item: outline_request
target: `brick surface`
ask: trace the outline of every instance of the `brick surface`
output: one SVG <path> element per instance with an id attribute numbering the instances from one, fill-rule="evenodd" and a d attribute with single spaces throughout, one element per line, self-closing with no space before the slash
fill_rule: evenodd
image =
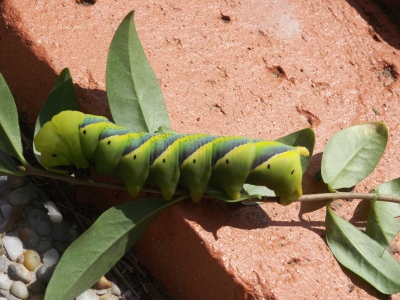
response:
<path id="1" fill-rule="evenodd" d="M 69 67 L 78 92 L 83 111 L 109 116 L 105 90 L 105 70 L 108 46 L 119 23 L 130 10 L 136 9 L 136 26 L 145 51 L 161 85 L 174 130 L 186 133 L 237 134 L 266 139 L 274 139 L 310 125 L 317 133 L 316 153 L 304 180 L 304 193 L 323 191 L 323 187 L 315 182 L 314 175 L 320 168 L 321 153 L 327 141 L 334 133 L 347 126 L 374 120 L 387 122 L 390 132 L 390 141 L 383 158 L 371 176 L 356 187 L 359 192 L 368 191 L 379 184 L 399 176 L 399 85 L 398 78 L 400 47 L 399 33 L 384 12 L 371 1 L 260 1 L 160 1 L 143 2 L 100 0 L 90 6 L 78 5 L 73 1 L 29 1 L 3 0 L 0 5 L 0 71 L 8 82 L 17 102 L 21 118 L 32 128 L 37 114 L 59 72 L 65 67 Z M 373 299 L 381 297 L 373 289 L 341 268 L 333 257 L 324 240 L 324 209 L 316 210 L 317 204 L 293 204 L 287 207 L 271 204 L 251 207 L 225 204 L 205 199 L 199 205 L 187 201 L 168 209 L 154 222 L 136 247 L 138 256 L 146 266 L 177 299 L 266 299 Z M 363 215 L 365 204 L 344 202 L 339 213 L 348 219 Z"/>

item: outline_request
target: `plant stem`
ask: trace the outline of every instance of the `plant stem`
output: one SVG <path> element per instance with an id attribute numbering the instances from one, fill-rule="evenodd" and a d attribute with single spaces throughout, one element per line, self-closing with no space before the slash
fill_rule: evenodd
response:
<path id="1" fill-rule="evenodd" d="M 400 203 L 400 197 L 391 195 L 368 193 L 342 192 L 337 192 L 335 193 L 311 194 L 302 196 L 295 202 L 304 202 L 319 201 L 340 199 L 347 200 L 353 199 L 372 200 L 378 196 L 378 200 L 387 202 Z M 88 185 L 93 186 L 109 188 L 126 190 L 126 187 L 122 184 L 117 183 L 97 182 L 90 179 L 85 179 L 62 175 L 35 168 L 31 166 L 23 167 L 23 166 L 19 169 L 25 173 L 25 175 L 36 176 L 51 178 L 58 180 L 66 181 L 75 184 Z M 243 202 L 262 202 L 266 203 L 271 202 L 279 202 L 279 197 L 263 197 L 262 199 L 246 200 Z M 161 193 L 161 191 L 156 188 L 144 187 L 141 191 L 153 193 Z M 184 189 L 177 189 L 174 195 L 184 195 L 188 194 L 188 191 Z M 203 197 L 212 198 L 211 196 L 205 195 Z"/>
<path id="2" fill-rule="evenodd" d="M 71 184 L 84 185 L 95 186 L 99 187 L 116 189 L 123 190 L 127 190 L 124 184 L 117 183 L 101 182 L 97 182 L 91 179 L 85 178 L 79 178 L 58 174 L 35 168 L 31 166 L 24 167 L 20 165 L 19 170 L 23 172 L 25 176 L 36 176 L 50 178 L 58 180 L 70 182 Z M 145 192 L 156 193 L 161 193 L 160 189 L 145 187 L 141 190 Z M 174 195 L 183 195 L 189 193 L 184 189 L 177 189 Z"/>
<path id="3" fill-rule="evenodd" d="M 328 193 L 314 194 L 304 195 L 299 198 L 294 202 L 305 202 L 320 201 L 335 200 L 339 199 L 346 200 L 358 199 L 365 200 L 372 200 L 377 197 L 377 200 L 388 202 L 399 203 L 400 205 L 400 197 L 398 196 L 382 194 L 368 193 L 344 192 L 338 192 L 334 193 Z M 263 197 L 262 199 L 246 200 L 244 201 L 255 202 L 266 202 L 264 203 L 273 202 L 279 202 L 279 197 Z"/>

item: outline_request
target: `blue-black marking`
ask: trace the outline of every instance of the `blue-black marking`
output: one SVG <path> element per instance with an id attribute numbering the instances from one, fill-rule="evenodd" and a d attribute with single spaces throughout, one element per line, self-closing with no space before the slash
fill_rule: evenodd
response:
<path id="1" fill-rule="evenodd" d="M 88 116 L 86 115 L 85 119 L 83 121 L 79 126 L 79 130 L 80 129 L 92 124 L 101 123 L 103 122 L 113 124 L 105 118 L 104 117 L 92 116 Z"/>
<path id="2" fill-rule="evenodd" d="M 256 168 L 266 162 L 274 156 L 291 150 L 294 148 L 289 146 L 282 144 L 279 145 L 273 146 L 269 146 L 263 149 L 263 151 L 257 155 L 253 163 L 251 168 L 254 170 Z"/>
<path id="3" fill-rule="evenodd" d="M 253 140 L 246 137 L 236 137 L 228 138 L 230 137 L 225 138 L 221 141 L 218 141 L 213 143 L 212 156 L 212 168 L 217 162 L 217 161 L 224 157 L 227 154 L 235 148 L 253 141 Z"/>
<path id="4" fill-rule="evenodd" d="M 207 144 L 219 137 L 206 135 L 204 136 L 196 136 L 198 137 L 193 136 L 190 140 L 185 139 L 185 144 L 183 145 L 179 145 L 179 155 L 178 160 L 179 166 L 190 156 L 202 147 Z"/>
<path id="5" fill-rule="evenodd" d="M 172 135 L 167 135 L 162 139 L 160 140 L 156 139 L 155 142 L 155 149 L 150 153 L 153 155 L 150 155 L 149 164 L 152 165 L 154 161 L 166 151 L 168 147 L 169 147 L 177 140 L 181 137 L 181 135 L 171 134 Z"/>
<path id="6" fill-rule="evenodd" d="M 109 127 L 104 128 L 100 134 L 98 140 L 100 141 L 107 138 L 119 135 L 125 135 L 129 133 L 130 131 L 125 128 L 111 126 Z"/>
<path id="7" fill-rule="evenodd" d="M 158 134 L 152 134 L 148 133 L 150 134 L 144 134 L 130 139 L 125 147 L 123 152 L 122 155 L 123 156 L 127 155 L 134 151 L 140 147 L 145 143 L 151 138 Z"/>

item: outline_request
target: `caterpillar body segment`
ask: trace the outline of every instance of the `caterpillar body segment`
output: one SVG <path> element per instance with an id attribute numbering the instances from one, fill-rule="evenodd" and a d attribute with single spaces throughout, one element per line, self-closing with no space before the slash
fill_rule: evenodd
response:
<path id="1" fill-rule="evenodd" d="M 302 170 L 300 160 L 300 155 L 308 155 L 307 148 L 288 146 L 278 142 L 261 140 L 238 136 L 228 137 L 221 137 L 204 134 L 183 135 L 171 133 L 160 134 L 154 133 L 134 133 L 109 121 L 103 117 L 88 115 L 75 111 L 63 111 L 43 126 L 34 139 L 35 148 L 40 152 L 42 165 L 52 171 L 58 172 L 63 167 L 88 168 L 91 164 L 99 174 L 116 178 L 124 182 L 131 196 L 136 196 L 146 183 L 156 185 L 167 200 L 172 198 L 178 185 L 184 186 L 189 190 L 194 201 L 200 201 L 208 185 L 220 187 L 233 199 L 240 198 L 243 183 L 265 186 L 274 191 L 279 196 L 282 204 L 289 204 L 301 196 Z"/>

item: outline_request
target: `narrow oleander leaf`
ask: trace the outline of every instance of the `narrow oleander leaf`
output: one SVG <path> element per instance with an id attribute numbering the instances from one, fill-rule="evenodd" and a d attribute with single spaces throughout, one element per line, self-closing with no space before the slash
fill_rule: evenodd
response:
<path id="1" fill-rule="evenodd" d="M 64 68 L 60 73 L 42 108 L 36 121 L 35 132 L 35 136 L 45 123 L 51 120 L 53 116 L 63 111 L 68 110 L 75 110 L 79 111 L 78 99 L 75 91 L 70 73 L 68 68 Z"/>
<path id="2" fill-rule="evenodd" d="M 132 246 L 142 235 L 148 226 L 162 210 L 183 199 L 183 197 L 168 201 L 158 198 L 141 199 L 119 205 L 109 209 L 100 216 L 93 225 L 67 248 L 58 264 L 46 290 L 45 300 L 68 300 L 73 299 L 89 288 L 109 270 Z"/>
<path id="3" fill-rule="evenodd" d="M 321 174 L 324 182 L 328 185 L 329 189 L 333 192 L 338 189 L 345 188 L 349 188 L 355 185 L 367 177 L 376 167 L 386 147 L 388 136 L 388 130 L 386 124 L 379 122 L 372 122 L 354 126 L 342 130 L 333 136 L 328 142 L 323 153 Z"/>
<path id="4" fill-rule="evenodd" d="M 368 282 L 378 290 L 385 294 L 394 294 L 400 292 L 400 263 L 383 247 L 379 243 L 362 232 L 350 223 L 337 216 L 331 209 L 328 203 L 326 210 L 326 234 L 327 242 L 336 259 L 344 266 Z"/>
<path id="5" fill-rule="evenodd" d="M 179 133 L 165 126 L 160 126 L 156 132 L 157 133 L 168 133 L 179 134 Z"/>
<path id="6" fill-rule="evenodd" d="M 22 152 L 23 152 L 19 126 L 17 110 L 15 102 L 10 90 L 3 76 L 0 73 L 0 99 L 1 103 L 0 116 L 0 148 L 6 152 L 10 155 L 16 158 L 25 166 L 29 165 L 23 156 Z"/>
<path id="7" fill-rule="evenodd" d="M 11 176 L 9 175 L 18 176 L 23 176 L 25 175 L 21 172 L 17 170 L 12 166 L 5 160 L 1 157 L 0 158 L 0 176 Z"/>
<path id="8" fill-rule="evenodd" d="M 45 123 L 51 120 L 53 116 L 63 111 L 68 110 L 74 110 L 79 111 L 79 107 L 78 100 L 73 84 L 71 76 L 68 68 L 64 68 L 61 72 L 56 81 L 50 92 L 48 97 L 42 108 L 36 121 L 35 130 L 35 136 Z M 40 153 L 33 147 L 36 158 L 40 163 Z"/>
<path id="9" fill-rule="evenodd" d="M 157 79 L 148 61 L 144 52 L 137 33 L 134 22 L 134 13 L 132 10 L 124 19 L 119 26 L 115 34 L 111 43 L 108 55 L 106 75 L 106 86 L 109 103 L 112 115 L 116 124 L 124 126 L 131 130 L 138 132 L 154 132 L 161 126 L 170 127 L 168 114 L 162 93 Z"/>

